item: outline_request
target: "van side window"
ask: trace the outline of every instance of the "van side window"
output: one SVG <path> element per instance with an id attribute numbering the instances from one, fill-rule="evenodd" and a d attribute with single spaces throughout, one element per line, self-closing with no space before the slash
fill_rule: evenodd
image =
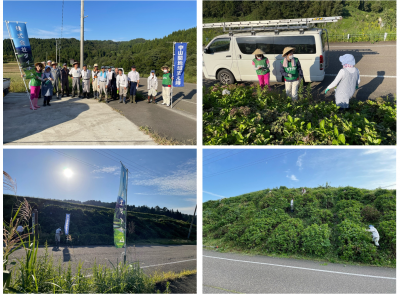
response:
<path id="1" fill-rule="evenodd" d="M 274 37 L 242 37 L 240 38 L 236 38 L 240 51 L 244 54 L 252 54 L 256 49 L 260 49 L 266 53 L 267 54 L 274 51 L 273 47 Z"/>
<path id="2" fill-rule="evenodd" d="M 221 38 L 213 41 L 208 47 L 210 53 L 215 53 L 220 52 L 229 51 L 230 47 L 230 38 Z"/>

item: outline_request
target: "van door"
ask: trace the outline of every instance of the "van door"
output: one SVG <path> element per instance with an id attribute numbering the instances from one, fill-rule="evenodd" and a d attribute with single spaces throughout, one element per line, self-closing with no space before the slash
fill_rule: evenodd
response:
<path id="1" fill-rule="evenodd" d="M 204 50 L 203 58 L 204 66 L 206 71 L 205 75 L 212 79 L 217 79 L 216 74 L 219 69 L 226 69 L 231 70 L 232 64 L 231 41 L 231 37 L 218 37 L 211 41 L 210 43 Z"/>

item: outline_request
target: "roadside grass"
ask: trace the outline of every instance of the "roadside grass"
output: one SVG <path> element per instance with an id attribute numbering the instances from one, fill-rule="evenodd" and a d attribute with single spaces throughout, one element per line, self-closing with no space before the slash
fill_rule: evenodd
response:
<path id="1" fill-rule="evenodd" d="M 168 272 L 159 272 L 157 271 L 152 274 L 151 273 L 151 278 L 154 283 L 158 283 L 162 282 L 171 281 L 177 279 L 179 279 L 186 276 L 192 275 L 197 273 L 197 272 L 196 268 L 195 270 L 184 270 L 178 273 L 170 271 Z"/>
<path id="2" fill-rule="evenodd" d="M 194 240 L 174 239 L 149 239 L 147 240 L 140 240 L 136 242 L 135 241 L 135 246 L 144 245 L 196 245 L 197 243 L 196 239 Z"/>
<path id="3" fill-rule="evenodd" d="M 140 130 L 151 137 L 158 145 L 195 145 L 196 143 L 196 139 L 186 140 L 188 141 L 183 142 L 170 138 L 167 137 L 159 134 L 148 126 L 140 126 Z"/>

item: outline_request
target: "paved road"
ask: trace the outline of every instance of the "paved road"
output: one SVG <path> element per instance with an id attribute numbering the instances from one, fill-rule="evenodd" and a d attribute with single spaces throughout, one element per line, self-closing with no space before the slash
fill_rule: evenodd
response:
<path id="1" fill-rule="evenodd" d="M 123 104 L 118 101 L 111 101 L 108 105 L 121 113 L 129 120 L 138 126 L 147 126 L 161 135 L 165 137 L 174 139 L 184 144 L 192 145 L 196 143 L 196 118 L 197 96 L 196 84 L 185 83 L 185 87 L 181 88 L 174 88 L 173 104 L 173 108 L 168 107 L 161 105 L 162 101 L 161 92 L 159 92 L 156 100 L 159 104 L 147 104 L 147 79 L 142 79 L 139 89 L 145 99 L 146 100 L 140 101 L 136 104 L 133 103 Z"/>
<path id="2" fill-rule="evenodd" d="M 374 99 L 378 97 L 393 97 L 396 93 L 396 42 L 389 41 L 372 44 L 364 42 L 358 43 L 331 43 L 328 55 L 328 67 L 326 70 L 326 76 L 323 82 L 313 83 L 311 84 L 314 94 L 322 99 L 334 99 L 334 92 L 330 91 L 326 97 L 324 93 L 326 88 L 334 79 L 341 67 L 338 57 L 348 53 L 354 55 L 356 60 L 356 67 L 360 70 L 361 78 L 361 83 L 360 87 L 356 92 L 354 97 L 360 101 L 364 101 L 368 99 Z M 208 87 L 216 83 L 216 81 L 203 79 L 204 86 Z M 284 90 L 283 83 L 272 83 L 275 89 Z"/>
<path id="3" fill-rule="evenodd" d="M 196 269 L 196 245 L 164 245 L 156 246 L 152 245 L 146 246 L 140 246 L 134 247 L 128 247 L 127 262 L 135 262 L 139 261 L 139 263 L 146 273 L 151 273 L 157 271 L 170 271 L 179 272 L 186 269 L 191 270 Z M 116 248 L 113 246 L 97 246 L 75 247 L 69 248 L 61 246 L 59 251 L 54 251 L 51 246 L 49 250 L 53 255 L 55 263 L 61 260 L 63 264 L 67 265 L 69 261 L 72 263 L 72 269 L 74 270 L 79 261 L 83 262 L 83 268 L 89 268 L 93 266 L 95 259 L 98 264 L 103 264 L 112 268 L 110 261 L 115 265 L 117 261 L 121 261 L 121 254 L 125 250 Z M 24 254 L 24 250 L 17 250 L 10 258 L 21 258 Z M 44 248 L 39 248 L 39 255 L 44 255 Z"/>
<path id="4" fill-rule="evenodd" d="M 34 111 L 29 109 L 30 105 L 29 100 L 25 93 L 9 93 L 3 100 L 3 143 L 11 145 L 130 145 L 155 145 L 155 142 L 150 137 L 139 130 L 139 126 L 133 123 L 119 113 L 111 109 L 104 103 L 99 103 L 92 99 L 85 99 L 65 97 L 60 100 L 53 99 L 50 106 L 45 107 L 41 106 L 43 102 L 43 98 L 39 99 L 39 103 L 40 109 Z"/>
<path id="5" fill-rule="evenodd" d="M 203 293 L 396 293 L 396 269 L 362 266 L 355 266 L 336 264 L 322 265 L 322 262 L 290 259 L 274 258 L 263 256 L 250 256 L 235 254 L 220 253 L 212 251 L 203 250 Z"/>

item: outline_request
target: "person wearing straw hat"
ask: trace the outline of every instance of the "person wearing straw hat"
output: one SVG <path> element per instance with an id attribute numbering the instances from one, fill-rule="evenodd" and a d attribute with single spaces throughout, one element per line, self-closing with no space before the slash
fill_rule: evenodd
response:
<path id="1" fill-rule="evenodd" d="M 52 67 L 51 72 L 54 78 L 53 82 L 52 80 L 53 87 L 55 90 L 55 92 L 57 99 L 61 99 L 61 91 L 59 83 L 61 79 L 61 72 L 58 66 L 58 63 L 56 62 L 52 62 Z"/>
<path id="2" fill-rule="evenodd" d="M 300 81 L 303 77 L 303 73 L 299 59 L 294 57 L 293 54 L 296 48 L 290 47 L 285 47 L 282 54 L 283 59 L 280 64 L 280 74 L 284 77 L 286 94 L 289 97 L 291 97 L 292 101 L 296 101 L 298 98 L 298 89 Z"/>
<path id="3" fill-rule="evenodd" d="M 82 98 L 86 98 L 89 99 L 90 85 L 91 72 L 87 69 L 87 65 L 83 65 L 83 70 L 81 71 L 82 85 L 82 90 L 83 94 Z"/>
<path id="4" fill-rule="evenodd" d="M 77 89 L 78 97 L 81 98 L 80 93 L 80 84 L 81 74 L 81 70 L 82 69 L 78 68 L 79 62 L 75 61 L 73 64 L 74 68 L 73 67 L 70 71 L 70 75 L 72 76 L 72 98 L 76 95 L 74 94 L 75 88 Z"/>
<path id="5" fill-rule="evenodd" d="M 148 103 L 151 103 L 151 96 L 153 96 L 153 103 L 157 105 L 156 98 L 158 85 L 158 81 L 155 72 L 155 70 L 151 70 L 150 74 L 147 81 L 148 95 Z"/>
<path id="6" fill-rule="evenodd" d="M 42 93 L 44 97 L 43 107 L 44 106 L 51 106 L 50 103 L 51 98 L 52 100 L 53 90 L 53 84 L 54 78 L 51 71 L 51 67 L 47 65 L 45 68 L 44 72 L 42 75 Z"/>
<path id="7" fill-rule="evenodd" d="M 35 77 L 31 79 L 29 83 L 30 89 L 30 95 L 31 105 L 30 109 L 35 110 L 41 107 L 37 105 L 40 91 L 41 89 L 42 74 L 43 66 L 44 68 L 43 63 L 37 62 L 39 63 L 35 63 L 36 72 L 32 75 Z M 25 74 L 22 74 L 21 77 L 25 77 Z"/>
<path id="8" fill-rule="evenodd" d="M 163 105 L 170 106 L 171 100 L 171 88 L 172 82 L 173 80 L 172 75 L 170 72 L 170 68 L 166 65 L 164 65 L 161 69 L 163 72 L 162 87 L 162 91 L 163 103 L 160 103 Z"/>
<path id="9" fill-rule="evenodd" d="M 256 49 L 253 53 L 254 56 L 255 54 L 255 58 L 252 60 L 252 64 L 255 68 L 258 78 L 261 89 L 264 89 L 265 85 L 267 85 L 269 90 L 270 90 L 270 67 L 268 58 L 262 54 L 266 54 L 260 49 Z"/>
<path id="10" fill-rule="evenodd" d="M 68 80 L 69 74 L 69 70 L 67 67 L 67 63 L 65 63 L 63 64 L 63 68 L 61 71 L 61 98 L 64 94 L 64 91 L 66 91 L 66 95 L 69 96 L 69 78 Z"/>
<path id="11" fill-rule="evenodd" d="M 94 99 L 98 98 L 98 75 L 100 71 L 98 69 L 98 63 L 94 64 L 94 69 L 92 71 L 92 83 L 93 93 Z"/>
<path id="12" fill-rule="evenodd" d="M 102 92 L 104 92 L 106 102 L 109 103 L 108 99 L 107 98 L 107 89 L 109 81 L 108 78 L 107 72 L 105 72 L 105 66 L 101 66 L 101 71 L 98 75 L 98 92 L 99 90 L 98 97 L 98 102 L 101 102 L 102 97 L 101 99 Z"/>
<path id="13" fill-rule="evenodd" d="M 354 67 L 355 65 L 355 57 L 351 54 L 346 54 L 339 57 L 339 60 L 342 64 L 343 68 L 339 72 L 335 79 L 325 90 L 325 94 L 331 89 L 337 87 L 335 93 L 335 101 L 336 105 L 340 107 L 340 111 L 341 110 L 349 108 L 349 100 L 354 94 L 360 83 L 360 74 L 358 69 Z"/>
<path id="14" fill-rule="evenodd" d="M 137 88 L 138 90 L 140 80 L 140 76 L 136 69 L 135 65 L 131 65 L 131 70 L 128 74 L 128 78 L 130 89 L 130 100 L 132 104 L 133 102 L 137 103 L 136 98 Z"/>

